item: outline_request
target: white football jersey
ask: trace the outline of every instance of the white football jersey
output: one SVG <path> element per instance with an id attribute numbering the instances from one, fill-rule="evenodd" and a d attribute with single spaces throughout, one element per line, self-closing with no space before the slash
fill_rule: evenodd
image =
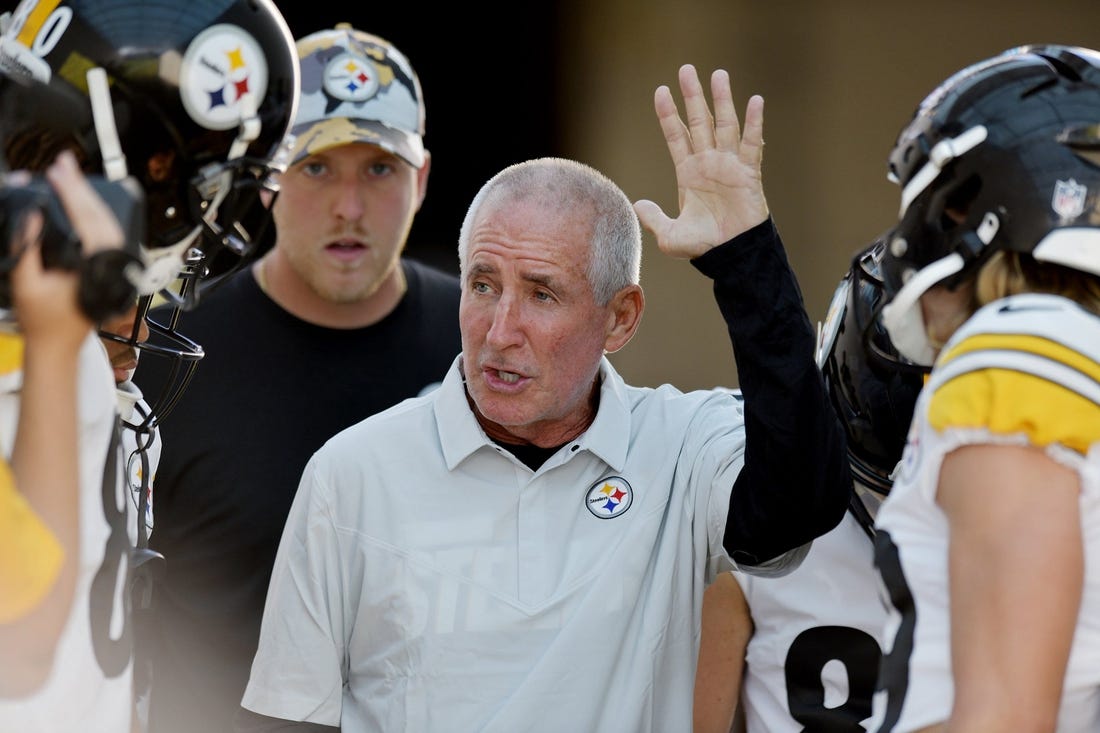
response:
<path id="1" fill-rule="evenodd" d="M 667 385 L 651 390 L 626 385 L 606 358 L 602 361 L 599 413 L 590 427 L 533 471 L 483 433 L 468 405 L 457 356 L 440 388 L 368 418 L 333 437 L 313 456 L 303 474 L 275 561 L 257 652 L 242 706 L 263 715 L 361 731 L 599 732 L 662 733 L 690 730 L 703 587 L 732 564 L 722 544 L 731 488 L 743 464 L 744 428 L 739 405 L 726 394 L 710 391 L 682 393 Z M 398 444 L 386 439 L 396 434 L 413 436 Z"/>
<path id="2" fill-rule="evenodd" d="M 891 604 L 886 632 L 880 689 L 874 698 L 874 731 L 904 733 L 947 719 L 953 703 L 949 640 L 948 539 L 946 519 L 935 500 L 939 472 L 945 455 L 964 444 L 1024 442 L 1041 447 L 1055 460 L 1077 471 L 1080 483 L 1080 511 L 1086 555 L 1083 598 L 1066 675 L 1058 732 L 1100 731 L 1100 318 L 1058 296 L 1030 294 L 1003 299 L 983 307 L 956 332 L 941 354 L 918 401 L 914 421 L 893 488 L 877 515 L 876 563 Z"/>
<path id="3" fill-rule="evenodd" d="M 72 610 L 58 644 L 53 667 L 45 684 L 28 698 L 0 700 L 0 731 L 24 733 L 74 731 L 85 733 L 127 733 L 131 730 L 132 696 L 132 652 L 128 590 L 129 554 L 137 522 L 123 477 L 122 457 L 114 436 L 118 411 L 113 377 L 106 352 L 96 333 L 91 333 L 80 352 L 78 405 L 81 490 L 81 551 L 79 571 Z M 18 413 L 20 379 L 9 380 L 0 394 L 0 416 L 5 454 L 10 456 Z"/>
<path id="4" fill-rule="evenodd" d="M 748 733 L 779 733 L 859 731 L 871 712 L 871 702 L 881 654 L 879 640 L 887 611 L 880 597 L 873 562 L 873 540 L 850 511 L 836 528 L 815 540 L 800 568 L 780 578 L 758 578 L 735 571 L 753 619 L 754 631 L 748 643 L 740 703 L 745 713 Z"/>

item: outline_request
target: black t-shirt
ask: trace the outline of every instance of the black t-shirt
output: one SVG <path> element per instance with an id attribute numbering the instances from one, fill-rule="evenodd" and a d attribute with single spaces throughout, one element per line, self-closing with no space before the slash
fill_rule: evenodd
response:
<path id="1" fill-rule="evenodd" d="M 243 271 L 215 290 L 194 311 L 183 314 L 178 329 L 206 350 L 181 401 L 160 425 L 163 452 L 154 483 L 154 528 L 149 545 L 167 558 L 165 576 L 155 585 L 153 611 L 141 622 L 138 655 L 152 662 L 151 724 L 153 733 L 229 731 L 246 684 L 257 642 L 266 592 L 283 526 L 305 464 L 317 449 L 337 432 L 441 381 L 461 349 L 458 321 L 459 279 L 407 259 L 403 261 L 409 289 L 397 308 L 379 323 L 361 329 L 332 329 L 309 324 L 289 314 L 263 294 L 249 271 Z M 134 381 L 149 395 L 156 394 L 167 376 L 167 362 L 144 354 Z"/>

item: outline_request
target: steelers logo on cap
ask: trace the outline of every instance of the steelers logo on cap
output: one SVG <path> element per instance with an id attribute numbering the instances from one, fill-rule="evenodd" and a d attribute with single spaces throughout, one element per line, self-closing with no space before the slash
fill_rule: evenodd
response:
<path id="1" fill-rule="evenodd" d="M 589 511 L 598 518 L 607 519 L 619 516 L 627 511 L 632 503 L 633 494 L 631 486 L 624 478 L 613 476 L 598 481 L 588 490 L 585 503 Z"/>
<path id="2" fill-rule="evenodd" d="M 378 90 L 380 85 L 379 76 L 373 64 L 363 57 L 350 53 L 343 53 L 330 60 L 324 70 L 323 82 L 326 93 L 336 99 L 347 102 L 359 103 L 371 98 Z"/>
<path id="3" fill-rule="evenodd" d="M 241 119 L 240 99 L 246 94 L 251 94 L 255 107 L 259 107 L 266 92 L 268 69 L 266 59 L 260 46 L 253 36 L 238 26 L 227 24 L 217 24 L 205 29 L 192 40 L 182 58 L 180 70 L 180 94 L 183 105 L 192 119 L 202 127 L 215 130 L 224 130 L 239 126 Z"/>

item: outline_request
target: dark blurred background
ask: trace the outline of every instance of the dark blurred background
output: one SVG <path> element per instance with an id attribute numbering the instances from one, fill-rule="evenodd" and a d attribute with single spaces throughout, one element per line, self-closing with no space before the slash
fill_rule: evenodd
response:
<path id="1" fill-rule="evenodd" d="M 900 192 L 885 179 L 887 154 L 921 98 L 957 69 L 1020 44 L 1052 41 L 1100 48 L 1100 3 L 1095 0 L 925 0 L 919 3 L 890 0 L 568 0 L 553 2 L 367 5 L 276 0 L 296 36 L 342 20 L 390 39 L 409 57 L 420 78 L 428 107 L 426 143 L 434 156 L 428 196 L 414 227 L 409 253 L 454 267 L 457 231 L 468 202 L 484 180 L 508 163 L 540 155 L 564 155 L 594 165 L 619 183 L 631 199 L 650 198 L 674 216 L 677 205 L 672 166 L 652 108 L 653 91 L 660 83 L 675 86 L 678 66 L 693 62 L 704 76 L 720 66 L 730 71 L 739 113 L 753 92 L 766 97 L 764 181 L 770 208 L 783 237 L 813 322 L 820 320 L 852 255 L 896 219 Z M 633 342 L 611 358 L 628 379 L 648 386 L 670 381 L 686 389 L 736 384 L 730 347 L 707 280 L 686 263 L 663 256 L 647 232 L 642 270 L 648 308 Z"/>
<path id="2" fill-rule="evenodd" d="M 496 2 L 467 4 L 391 2 L 361 3 L 291 0 L 275 0 L 295 38 L 347 21 L 360 29 L 387 39 L 407 56 L 420 79 L 427 111 L 425 143 L 433 156 L 427 197 L 414 223 L 407 253 L 457 273 L 456 245 L 459 226 L 468 205 L 482 183 L 504 166 L 524 159 L 561 152 L 556 133 L 554 81 L 556 77 L 556 6 L 551 3 Z"/>

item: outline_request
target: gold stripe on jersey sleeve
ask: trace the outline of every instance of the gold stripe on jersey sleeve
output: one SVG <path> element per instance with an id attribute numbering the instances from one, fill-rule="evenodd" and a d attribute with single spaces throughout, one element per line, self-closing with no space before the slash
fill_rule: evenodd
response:
<path id="1" fill-rule="evenodd" d="M 1065 365 L 1086 375 L 1095 381 L 1100 382 L 1100 364 L 1074 349 L 1052 340 L 1034 335 L 983 333 L 968 337 L 944 353 L 937 364 L 944 365 L 962 355 L 978 351 L 992 350 L 1022 352 L 1036 355 Z"/>
<path id="2" fill-rule="evenodd" d="M 24 345 L 22 337 L 18 335 L 9 333 L 0 333 L 0 375 L 6 375 L 18 371 L 22 368 Z"/>
<path id="3" fill-rule="evenodd" d="M 938 388 L 930 398 L 928 416 L 930 425 L 939 432 L 949 428 L 985 428 L 996 434 L 1024 434 L 1033 445 L 1042 446 L 1058 443 L 1082 454 L 1087 453 L 1090 445 L 1100 441 L 1100 405 L 1057 383 L 1032 374 L 1001 368 L 989 368 L 966 373 L 952 379 Z"/>

